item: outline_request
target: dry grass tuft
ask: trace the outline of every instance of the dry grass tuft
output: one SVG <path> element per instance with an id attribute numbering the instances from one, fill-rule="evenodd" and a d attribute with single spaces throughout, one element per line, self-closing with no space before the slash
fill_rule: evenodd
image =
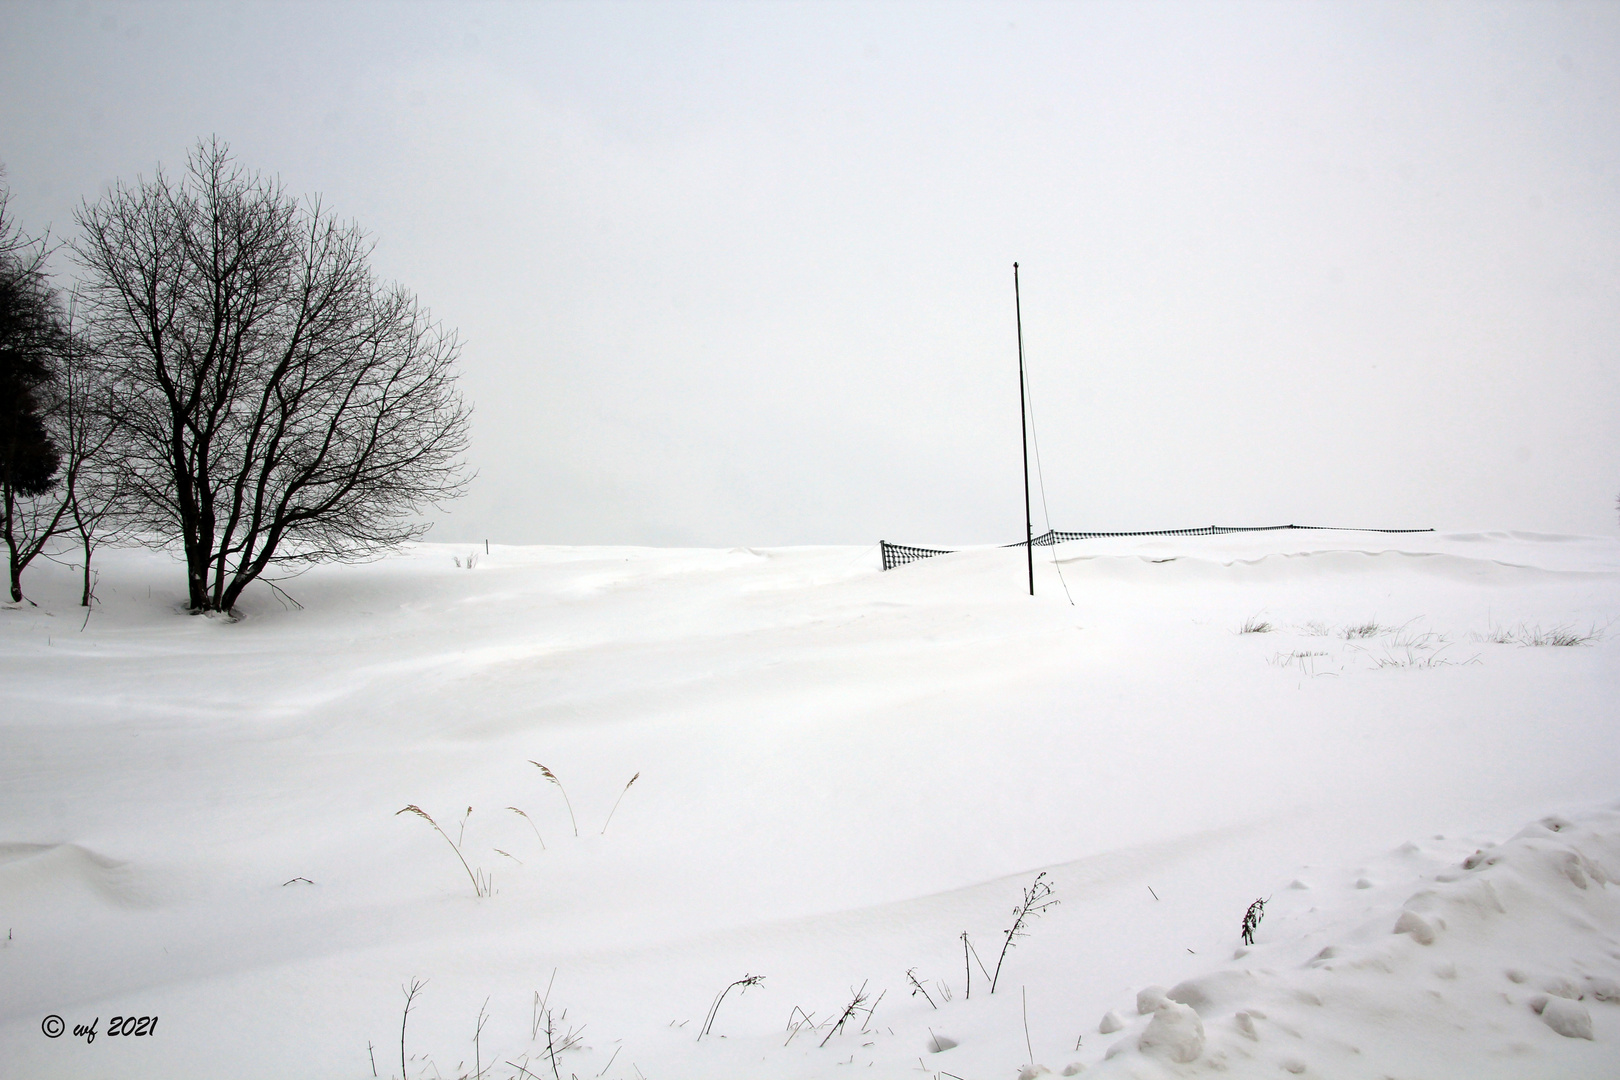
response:
<path id="1" fill-rule="evenodd" d="M 577 821 L 572 810 L 571 803 L 560 780 L 549 768 L 538 762 L 531 759 L 529 763 L 537 767 L 545 778 L 557 786 L 565 800 L 570 816 L 571 821 L 576 838 L 578 837 Z"/>
<path id="2" fill-rule="evenodd" d="M 449 844 L 466 871 L 475 888 L 476 895 L 481 898 L 487 897 L 493 894 L 492 881 L 489 876 L 475 873 L 467 863 L 458 844 L 450 838 L 431 816 L 413 803 L 396 812 L 396 816 L 408 813 L 418 816 L 429 823 L 432 828 Z M 468 810 L 469 816 L 471 811 L 469 806 Z"/>
<path id="3" fill-rule="evenodd" d="M 1578 631 L 1570 624 L 1562 624 L 1545 630 L 1538 624 L 1533 626 L 1521 623 L 1515 627 L 1498 626 L 1493 624 L 1487 633 L 1473 635 L 1477 641 L 1502 644 L 1513 644 L 1523 647 L 1565 647 L 1588 646 L 1594 642 L 1602 640 L 1606 629 L 1590 625 L 1585 633 Z"/>

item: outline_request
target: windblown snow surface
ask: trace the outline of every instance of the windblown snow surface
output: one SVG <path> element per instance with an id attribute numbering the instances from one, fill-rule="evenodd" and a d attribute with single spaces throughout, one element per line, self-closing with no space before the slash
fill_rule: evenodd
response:
<path id="1" fill-rule="evenodd" d="M 876 549 L 678 550 L 421 545 L 375 564 L 325 568 L 249 594 L 238 622 L 182 614 L 182 569 L 164 553 L 121 549 L 100 556 L 99 604 L 86 624 L 70 568 L 31 568 L 28 603 L 0 609 L 0 1068 L 4 1078 L 587 1078 L 1014 1077 L 1023 1076 L 1620 1077 L 1620 542 L 1529 534 L 1281 534 L 1076 542 L 1041 552 L 1031 600 L 1020 550 L 974 549 L 880 573 Z M 1015 908 L 1039 880 L 1056 899 L 1003 951 Z M 158 1017 L 146 1036 L 108 1034 L 124 1016 Z M 1265 900 L 1252 947 L 1239 939 L 1246 910 Z M 406 1017 L 404 986 L 422 983 Z"/>

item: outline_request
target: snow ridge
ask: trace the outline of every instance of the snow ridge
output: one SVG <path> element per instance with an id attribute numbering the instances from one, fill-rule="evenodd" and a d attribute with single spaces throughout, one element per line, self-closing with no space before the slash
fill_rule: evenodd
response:
<path id="1" fill-rule="evenodd" d="M 1385 870 L 1414 869 L 1405 899 L 1351 920 L 1312 908 L 1288 936 L 1237 950 L 1232 962 L 1168 989 L 1148 987 L 1093 1075 L 1151 1078 L 1219 1072 L 1240 1075 L 1298 1074 L 1367 1077 L 1414 1075 L 1599 1077 L 1620 1072 L 1620 886 L 1620 809 L 1608 808 L 1576 817 L 1546 816 L 1499 845 L 1483 847 L 1456 864 L 1425 867 L 1421 849 L 1409 843 L 1390 855 Z M 1119 1013 L 1108 1012 L 1098 1030 L 1120 1031 Z"/>

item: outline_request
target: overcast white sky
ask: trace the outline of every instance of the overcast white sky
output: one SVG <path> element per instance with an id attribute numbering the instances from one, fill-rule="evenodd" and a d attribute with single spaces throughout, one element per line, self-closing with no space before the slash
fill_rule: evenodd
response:
<path id="1" fill-rule="evenodd" d="M 1021 262 L 1026 346 L 1051 520 L 1060 529 L 1116 529 L 1284 523 L 1615 533 L 1620 479 L 1620 4 L 1468 3 L 705 4 L 8 4 L 0 6 L 0 154 L 22 224 L 71 237 L 73 208 L 117 179 L 180 166 L 197 137 L 218 133 L 246 163 L 356 219 L 377 238 L 376 269 L 408 285 L 465 339 L 462 386 L 474 405 L 473 492 L 442 515 L 430 538 L 555 543 L 749 544 L 1015 541 L 1023 532 L 1011 263 Z"/>

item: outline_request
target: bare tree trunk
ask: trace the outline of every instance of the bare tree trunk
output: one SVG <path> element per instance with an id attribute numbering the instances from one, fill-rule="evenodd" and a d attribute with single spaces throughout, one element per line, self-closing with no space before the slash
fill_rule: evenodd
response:
<path id="1" fill-rule="evenodd" d="M 81 606 L 88 608 L 91 604 L 92 582 L 91 561 L 93 548 L 87 540 L 84 544 L 83 587 L 81 601 Z"/>

